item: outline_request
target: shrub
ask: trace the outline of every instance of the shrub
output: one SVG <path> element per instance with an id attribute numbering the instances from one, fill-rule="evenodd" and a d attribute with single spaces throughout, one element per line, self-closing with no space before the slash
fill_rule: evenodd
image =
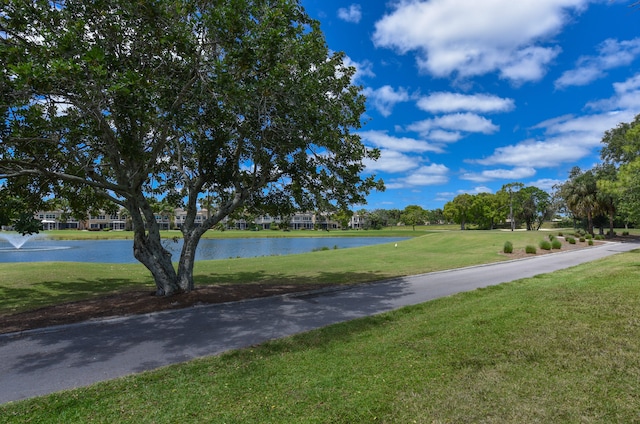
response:
<path id="1" fill-rule="evenodd" d="M 591 238 L 590 240 L 589 238 L 588 243 L 589 246 L 593 246 L 594 244 L 593 240 Z"/>
<path id="2" fill-rule="evenodd" d="M 584 237 L 587 239 L 591 239 L 594 237 L 590 234 L 586 234 Z"/>
<path id="3" fill-rule="evenodd" d="M 595 240 L 604 240 L 604 236 L 600 235 L 596 235 L 595 238 Z"/>
<path id="4" fill-rule="evenodd" d="M 539 247 L 544 250 L 551 250 L 551 243 L 548 241 L 544 240 L 539 243 Z"/>
<path id="5" fill-rule="evenodd" d="M 527 245 L 525 248 L 525 252 L 528 254 L 536 254 L 537 252 L 537 250 L 535 246 L 531 245 Z"/>
<path id="6" fill-rule="evenodd" d="M 548 235 L 549 241 L 553 242 L 556 238 L 553 234 L 550 234 Z"/>
<path id="7" fill-rule="evenodd" d="M 562 244 L 559 240 L 555 239 L 551 241 L 551 245 L 552 249 L 560 249 L 562 248 Z"/>
<path id="8" fill-rule="evenodd" d="M 559 237 L 563 237 L 563 232 L 559 232 L 558 235 Z"/>
<path id="9" fill-rule="evenodd" d="M 573 237 L 567 237 L 566 240 L 569 244 L 576 244 L 576 239 Z"/>
<path id="10" fill-rule="evenodd" d="M 622 234 L 624 236 L 629 236 L 629 231 L 623 231 Z"/>
<path id="11" fill-rule="evenodd" d="M 511 242 L 507 241 L 504 243 L 503 252 L 506 253 L 513 253 L 513 245 Z"/>
<path id="12" fill-rule="evenodd" d="M 579 240 L 581 242 L 585 242 L 586 238 L 585 240 L 585 237 L 580 237 Z"/>

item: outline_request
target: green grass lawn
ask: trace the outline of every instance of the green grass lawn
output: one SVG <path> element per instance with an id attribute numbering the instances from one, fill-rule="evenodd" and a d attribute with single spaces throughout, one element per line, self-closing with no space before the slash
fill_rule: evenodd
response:
<path id="1" fill-rule="evenodd" d="M 634 251 L 554 273 L 452 296 L 372 317 L 360 319 L 257 346 L 75 390 L 1 406 L 0 421 L 39 423 L 137 422 L 141 423 L 442 423 L 447 422 L 538 423 L 627 423 L 640 421 L 640 282 L 639 251 Z M 414 248 L 424 248 L 432 242 L 443 243 L 443 239 L 427 236 L 408 244 Z M 466 243 L 486 245 L 473 237 Z"/>
<path id="2" fill-rule="evenodd" d="M 549 234 L 544 232 L 463 231 L 445 231 L 427 232 L 420 230 L 421 236 L 399 242 L 397 247 L 392 243 L 349 249 L 327 250 L 294 255 L 203 261 L 196 262 L 195 279 L 197 285 L 250 283 L 295 284 L 323 283 L 350 284 L 375 281 L 400 276 L 416 274 L 504 260 L 509 258 L 500 254 L 505 241 L 510 240 L 516 249 L 523 249 L 528 244 L 535 244 Z M 58 303 L 139 288 L 153 290 L 154 285 L 149 272 L 140 264 L 61 263 L 0 264 L 0 314 L 12 313 Z"/>

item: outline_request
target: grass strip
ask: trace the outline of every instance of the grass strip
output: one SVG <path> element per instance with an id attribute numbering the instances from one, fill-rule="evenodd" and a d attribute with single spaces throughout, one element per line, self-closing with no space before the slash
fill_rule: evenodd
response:
<path id="1" fill-rule="evenodd" d="M 1 406 L 0 415 L 6 423 L 95 422 L 163 423 L 168 422 L 263 423 L 365 423 L 484 422 L 509 423 L 536 422 L 637 422 L 640 403 L 640 301 L 638 251 L 619 255 L 566 270 L 444 298 L 389 313 L 340 324 L 250 348 L 74 390 Z"/>
<path id="2" fill-rule="evenodd" d="M 541 235 L 532 232 L 444 231 L 430 233 L 397 243 L 390 243 L 356 248 L 320 251 L 294 255 L 203 261 L 198 261 L 194 269 L 196 285 L 261 283 L 266 284 L 308 284 L 313 283 L 352 284 L 505 260 L 509 257 L 501 254 L 504 242 L 510 240 L 516 249 L 524 249 L 525 245 L 535 243 Z M 125 290 L 144 289 L 153 290 L 154 285 L 150 273 L 140 264 L 56 263 L 0 263 L 0 314 L 13 313 L 59 303 L 115 293 Z"/>

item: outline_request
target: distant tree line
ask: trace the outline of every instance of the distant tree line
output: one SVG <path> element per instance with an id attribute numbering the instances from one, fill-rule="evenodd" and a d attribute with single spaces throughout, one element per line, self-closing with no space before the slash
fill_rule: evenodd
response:
<path id="1" fill-rule="evenodd" d="M 493 229 L 499 226 L 511 226 L 519 228 L 523 225 L 529 230 L 538 230 L 543 222 L 552 218 L 556 208 L 552 198 L 548 193 L 536 187 L 526 187 L 521 183 L 511 183 L 504 186 L 497 193 L 461 194 L 445 204 L 443 209 L 428 210 L 416 205 L 409 205 L 402 210 L 396 209 L 377 209 L 370 211 L 362 210 L 357 212 L 360 217 L 361 229 L 380 229 L 384 227 L 399 225 L 412 226 L 434 224 L 454 223 L 459 224 L 462 230 L 467 229 L 470 224 L 479 229 Z"/>

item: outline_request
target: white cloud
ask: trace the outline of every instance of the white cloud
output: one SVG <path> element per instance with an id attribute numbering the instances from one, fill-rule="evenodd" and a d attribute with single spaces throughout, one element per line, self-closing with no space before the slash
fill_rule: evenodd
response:
<path id="1" fill-rule="evenodd" d="M 614 84 L 615 95 L 611 98 L 590 103 L 586 106 L 592 109 L 597 109 L 600 113 L 586 114 L 582 116 L 565 115 L 546 120 L 534 126 L 531 130 L 541 130 L 544 134 L 535 139 L 525 140 L 515 144 L 497 148 L 490 156 L 472 162 L 490 166 L 500 165 L 518 167 L 529 167 L 533 168 L 552 167 L 568 163 L 575 163 L 581 159 L 593 154 L 601 145 L 602 137 L 606 131 L 616 127 L 623 122 L 631 122 L 638 113 L 640 106 L 640 73 L 623 82 Z"/>
<path id="2" fill-rule="evenodd" d="M 611 98 L 588 103 L 587 107 L 597 110 L 605 110 L 627 111 L 626 114 L 637 112 L 640 108 L 640 74 L 637 74 L 623 82 L 613 84 L 615 95 Z M 622 118 L 620 122 L 623 122 Z"/>
<path id="3" fill-rule="evenodd" d="M 619 113 L 613 113 L 608 112 L 604 113 L 589 115 L 571 118 L 567 120 L 554 122 L 546 127 L 546 133 L 558 137 L 580 137 L 579 144 L 591 147 L 599 145 L 604 132 L 615 127 L 621 122 L 627 122 L 633 119 L 633 114 L 629 112 Z"/>
<path id="4" fill-rule="evenodd" d="M 392 180 L 387 186 L 387 188 L 406 188 L 424 186 L 438 185 L 447 183 L 449 180 L 448 174 L 449 170 L 445 165 L 437 164 L 430 164 L 432 165 L 423 166 L 413 172 L 409 175 L 403 178 Z"/>
<path id="5" fill-rule="evenodd" d="M 582 86 L 587 85 L 593 81 L 605 76 L 605 72 L 601 69 L 597 67 L 586 67 L 565 71 L 561 77 L 554 82 L 555 88 L 562 89 L 571 86 Z"/>
<path id="6" fill-rule="evenodd" d="M 492 193 L 493 191 L 489 188 L 485 186 L 480 186 L 476 187 L 468 192 L 471 194 L 488 193 Z"/>
<path id="7" fill-rule="evenodd" d="M 396 137 L 388 135 L 388 133 L 384 131 L 363 131 L 358 133 L 365 143 L 379 148 L 391 150 L 398 152 L 415 153 L 433 152 L 440 153 L 443 151 L 440 147 L 432 145 L 425 141 L 407 137 Z"/>
<path id="8" fill-rule="evenodd" d="M 628 111 L 633 110 L 637 113 L 640 109 L 640 89 L 638 90 L 632 91 L 619 94 L 615 99 L 616 106 L 620 109 L 624 109 Z"/>
<path id="9" fill-rule="evenodd" d="M 515 107 L 513 99 L 503 98 L 494 95 L 482 94 L 467 95 L 458 93 L 444 92 L 437 92 L 425 97 L 420 98 L 417 103 L 418 108 L 425 111 L 433 113 L 448 113 L 462 111 L 476 112 L 480 113 L 503 112 L 511 111 Z"/>
<path id="10" fill-rule="evenodd" d="M 354 83 L 361 81 L 364 77 L 375 77 L 375 73 L 373 71 L 373 64 L 369 61 L 366 60 L 362 62 L 355 61 L 348 56 L 343 59 L 344 66 L 353 67 L 357 70 L 353 78 Z"/>
<path id="11" fill-rule="evenodd" d="M 435 199 L 434 200 L 442 202 L 447 202 L 453 199 L 457 194 L 458 193 L 448 192 L 439 192 L 441 193 L 436 193 Z"/>
<path id="12" fill-rule="evenodd" d="M 405 154 L 397 151 L 386 149 L 381 149 L 380 158 L 376 161 L 365 159 L 363 162 L 366 167 L 366 171 L 371 173 L 376 172 L 401 173 L 409 171 L 420 166 L 421 159 L 418 157 Z"/>
<path id="13" fill-rule="evenodd" d="M 484 182 L 496 180 L 520 180 L 531 177 L 536 174 L 536 169 L 529 167 L 518 167 L 513 169 L 501 169 L 485 170 L 480 173 L 465 173 L 459 178 L 466 180 L 477 182 Z"/>
<path id="14" fill-rule="evenodd" d="M 448 182 L 448 168 L 443 165 L 433 164 L 431 165 L 421 167 L 406 178 L 405 181 L 408 185 L 415 186 L 424 186 L 444 184 Z"/>
<path id="15" fill-rule="evenodd" d="M 562 76 L 555 81 L 555 88 L 562 89 L 571 86 L 583 86 L 588 84 L 595 80 L 606 76 L 606 71 L 618 67 L 630 65 L 640 54 L 640 38 L 636 38 L 631 40 L 621 41 L 610 39 L 605 40 L 598 48 L 599 55 L 595 56 L 584 56 L 578 59 L 575 69 L 568 70 L 562 74 Z"/>
<path id="16" fill-rule="evenodd" d="M 613 84 L 615 92 L 618 94 L 625 93 L 633 91 L 640 90 L 640 74 L 636 74 L 636 75 L 621 83 L 615 83 Z"/>
<path id="17" fill-rule="evenodd" d="M 516 52 L 511 60 L 503 65 L 500 71 L 500 75 L 504 78 L 512 81 L 517 84 L 521 84 L 528 81 L 537 81 L 543 78 L 546 73 L 545 67 L 560 53 L 561 49 L 558 47 L 551 48 L 529 47 Z"/>
<path id="18" fill-rule="evenodd" d="M 430 132 L 436 130 L 442 130 L 475 133 L 492 134 L 499 130 L 498 126 L 492 123 L 492 121 L 473 113 L 457 113 L 421 121 L 411 124 L 406 128 L 410 131 L 414 131 L 423 134 L 426 138 Z"/>
<path id="19" fill-rule="evenodd" d="M 390 116 L 395 105 L 400 102 L 405 102 L 409 100 L 409 94 L 405 89 L 401 88 L 394 90 L 390 85 L 386 85 L 377 89 L 367 88 L 363 89 L 363 93 L 367 98 L 368 100 L 379 113 L 385 117 Z"/>
<path id="20" fill-rule="evenodd" d="M 433 130 L 428 133 L 428 140 L 439 143 L 453 143 L 459 141 L 463 137 L 461 133 L 457 132 L 441 130 Z"/>
<path id="21" fill-rule="evenodd" d="M 461 194 L 473 194 L 473 195 L 481 193 L 491 193 L 494 191 L 488 187 L 484 186 L 479 186 L 473 188 L 469 190 L 459 190 L 455 192 L 445 192 L 437 193 L 435 200 L 445 202 L 451 201 L 457 196 Z"/>
<path id="22" fill-rule="evenodd" d="M 355 23 L 359 23 L 362 17 L 361 5 L 357 4 L 353 4 L 346 8 L 340 8 L 338 11 L 338 17 L 343 20 L 347 22 Z"/>
<path id="23" fill-rule="evenodd" d="M 417 62 L 421 70 L 440 77 L 445 77 L 455 73 L 461 77 L 479 75 L 499 71 L 502 77 L 519 83 L 539 79 L 544 75 L 546 66 L 560 53 L 557 46 L 543 44 L 559 32 L 569 19 L 569 13 L 582 10 L 590 0 L 489 0 L 485 1 L 469 0 L 442 0 L 436 1 L 404 0 L 396 3 L 396 9 L 376 22 L 373 40 L 377 47 L 393 48 L 401 53 L 417 51 Z"/>
<path id="24" fill-rule="evenodd" d="M 553 167 L 563 163 L 573 163 L 577 160 L 590 154 L 592 149 L 582 144 L 580 138 L 561 137 L 540 141 L 529 140 L 521 143 L 497 148 L 492 155 L 484 159 L 477 160 L 476 162 L 483 165 L 503 165 L 519 167 Z"/>
<path id="25" fill-rule="evenodd" d="M 528 185 L 536 187 L 540 189 L 548 192 L 552 192 L 554 190 L 554 186 L 561 184 L 565 182 L 565 180 L 551 179 L 547 178 L 543 178 L 536 181 L 534 181 L 528 184 Z"/>

